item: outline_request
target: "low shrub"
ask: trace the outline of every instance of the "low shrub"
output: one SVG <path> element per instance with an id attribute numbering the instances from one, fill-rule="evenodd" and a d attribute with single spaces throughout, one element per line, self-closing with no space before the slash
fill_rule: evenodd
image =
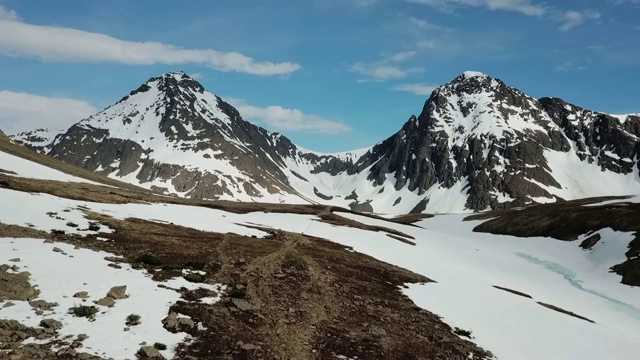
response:
<path id="1" fill-rule="evenodd" d="M 76 306 L 69 309 L 69 313 L 77 317 L 85 317 L 91 320 L 95 320 L 95 315 L 99 312 L 98 308 L 95 306 L 86 306 L 82 305 L 80 306 Z"/>
<path id="2" fill-rule="evenodd" d="M 456 327 L 455 327 L 453 331 L 455 334 L 461 337 L 466 337 L 470 339 L 472 339 L 472 332 L 468 330 L 463 329 Z"/>
<path id="3" fill-rule="evenodd" d="M 136 314 L 131 314 L 127 316 L 126 321 L 126 325 L 131 326 L 139 325 L 141 322 L 140 323 L 141 316 Z"/>
<path id="4" fill-rule="evenodd" d="M 155 266 L 159 266 L 163 264 L 163 262 L 161 258 L 152 254 L 147 253 L 141 255 L 137 257 L 136 261 L 147 265 Z"/>
<path id="5" fill-rule="evenodd" d="M 91 222 L 88 227 L 88 230 L 91 231 L 99 231 L 101 227 L 99 223 L 95 222 Z"/>
<path id="6" fill-rule="evenodd" d="M 166 345 L 162 343 L 157 342 L 152 346 L 158 350 L 165 350 L 167 349 L 167 345 Z"/>

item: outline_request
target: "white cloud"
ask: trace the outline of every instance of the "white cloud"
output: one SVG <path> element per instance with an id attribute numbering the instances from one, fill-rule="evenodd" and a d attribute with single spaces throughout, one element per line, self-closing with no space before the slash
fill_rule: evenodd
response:
<path id="1" fill-rule="evenodd" d="M 389 57 L 389 61 L 396 62 L 401 62 L 406 60 L 414 56 L 417 53 L 414 51 L 403 51 L 394 54 Z"/>
<path id="2" fill-rule="evenodd" d="M 354 4 L 359 7 L 369 7 L 374 5 L 378 3 L 381 0 L 354 0 Z"/>
<path id="3" fill-rule="evenodd" d="M 426 84 L 422 83 L 410 83 L 406 84 L 401 84 L 394 87 L 393 90 L 397 91 L 401 91 L 413 93 L 413 94 L 422 96 L 429 95 L 436 89 L 436 86 Z"/>
<path id="4" fill-rule="evenodd" d="M 232 71 L 264 76 L 289 74 L 300 69 L 300 65 L 292 62 L 257 62 L 252 58 L 237 52 L 224 52 L 207 49 L 183 49 L 172 45 L 149 41 L 145 42 L 128 41 L 101 34 L 69 28 L 28 24 L 20 21 L 15 13 L 0 7 L 0 54 L 18 57 L 34 57 L 49 61 L 94 62 L 112 62 L 130 65 L 168 64 L 173 65 L 191 63 L 203 64 L 224 72 Z"/>
<path id="5" fill-rule="evenodd" d="M 397 79 L 404 78 L 411 74 L 421 73 L 425 70 L 419 67 L 405 68 L 400 67 L 397 63 L 403 62 L 415 56 L 416 52 L 414 51 L 403 51 L 383 56 L 381 60 L 372 63 L 362 62 L 356 62 L 349 67 L 349 71 L 366 76 L 366 79 L 359 80 L 359 82 L 363 82 L 374 81 L 381 82 L 393 79 Z"/>
<path id="6" fill-rule="evenodd" d="M 250 105 L 241 99 L 231 98 L 226 98 L 223 100 L 235 106 L 243 118 L 256 120 L 265 124 L 267 127 L 278 130 L 297 131 L 301 132 L 333 134 L 347 132 L 351 128 L 345 124 L 335 121 L 323 118 L 321 116 L 313 114 L 307 114 L 297 109 L 291 109 L 278 106 L 269 106 L 264 108 Z"/>
<path id="7" fill-rule="evenodd" d="M 581 71 L 586 70 L 589 68 L 587 66 L 583 65 L 575 64 L 575 63 L 571 61 L 567 61 L 562 64 L 556 66 L 555 69 L 556 71 L 565 72 L 574 71 L 576 70 Z"/>
<path id="8" fill-rule="evenodd" d="M 431 6 L 442 12 L 451 12 L 460 7 L 483 7 L 493 11 L 498 10 L 518 12 L 530 16 L 542 16 L 547 12 L 547 8 L 542 4 L 538 4 L 534 3 L 530 0 L 405 0 L 408 2 L 422 4 Z"/>
<path id="9" fill-rule="evenodd" d="M 586 10 L 584 11 L 567 11 L 560 16 L 559 19 L 563 24 L 559 28 L 560 30 L 565 31 L 569 30 L 577 26 L 581 25 L 585 22 L 591 20 L 598 20 L 601 18 L 601 14 L 594 11 Z"/>
<path id="10" fill-rule="evenodd" d="M 16 21 L 20 19 L 15 11 L 4 8 L 6 7 L 0 6 L 0 20 Z"/>
<path id="11" fill-rule="evenodd" d="M 85 101 L 67 98 L 47 97 L 25 93 L 20 93 L 4 90 L 0 92 L 0 128 L 7 133 L 13 133 L 40 128 L 65 129 L 77 122 L 95 113 L 99 110 Z"/>
<path id="12" fill-rule="evenodd" d="M 574 10 L 562 11 L 561 10 L 542 3 L 537 3 L 531 0 L 404 0 L 408 2 L 426 5 L 436 8 L 436 10 L 447 13 L 453 12 L 459 8 L 468 7 L 485 8 L 494 11 L 500 10 L 518 12 L 529 16 L 550 18 L 561 23 L 560 30 L 566 31 L 582 24 L 589 20 L 597 20 L 601 18 L 601 14 L 595 11 L 589 10 L 584 10 L 578 11 Z M 426 26 L 428 23 L 422 20 L 410 18 L 410 22 L 417 27 Z M 619 3 L 626 2 L 636 3 L 640 0 L 620 0 Z"/>
<path id="13" fill-rule="evenodd" d="M 382 62 L 372 63 L 358 62 L 350 66 L 349 70 L 367 77 L 368 78 L 360 81 L 361 82 L 374 81 L 381 82 L 393 79 L 397 79 L 404 78 L 411 74 L 415 74 L 423 72 L 423 68 L 416 67 L 405 69 L 398 66 Z"/>

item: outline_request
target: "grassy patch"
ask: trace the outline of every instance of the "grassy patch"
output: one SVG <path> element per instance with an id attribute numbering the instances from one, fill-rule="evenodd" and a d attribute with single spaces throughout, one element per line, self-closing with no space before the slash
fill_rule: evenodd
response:
<path id="1" fill-rule="evenodd" d="M 471 339 L 473 339 L 471 331 L 459 328 L 460 327 L 455 327 L 453 330 L 453 332 L 457 335 L 461 337 L 465 337 Z"/>
<path id="2" fill-rule="evenodd" d="M 131 314 L 127 316 L 125 325 L 126 324 L 128 326 L 135 326 L 141 324 L 141 316 L 137 314 Z"/>
<path id="3" fill-rule="evenodd" d="M 154 343 L 153 347 L 157 349 L 158 350 L 165 350 L 167 349 L 167 345 L 166 345 L 162 343 L 157 342 L 155 343 Z"/>
<path id="4" fill-rule="evenodd" d="M 101 226 L 100 227 L 100 223 L 96 222 L 91 222 L 88 227 L 87 230 L 92 231 L 96 231 L 96 232 L 100 230 Z"/>
<path id="5" fill-rule="evenodd" d="M 86 306 L 82 305 L 80 306 L 76 306 L 69 309 L 69 313 L 77 317 L 84 317 L 89 319 L 90 320 L 95 320 L 95 316 L 99 311 L 97 307 L 95 306 Z"/>
<path id="6" fill-rule="evenodd" d="M 163 262 L 161 258 L 155 255 L 149 253 L 145 253 L 137 257 L 136 260 L 137 262 L 152 266 L 159 266 L 163 264 Z"/>

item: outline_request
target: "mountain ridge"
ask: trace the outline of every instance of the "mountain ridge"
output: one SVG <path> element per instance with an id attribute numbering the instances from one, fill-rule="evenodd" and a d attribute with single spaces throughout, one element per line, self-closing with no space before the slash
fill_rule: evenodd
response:
<path id="1" fill-rule="evenodd" d="M 418 116 L 412 115 L 395 134 L 368 148 L 334 154 L 317 153 L 297 146 L 286 137 L 245 121 L 236 109 L 183 72 L 171 72 L 149 80 L 113 105 L 74 125 L 48 145 L 28 140 L 28 136 L 14 136 L 15 140 L 54 157 L 161 193 L 198 198 L 272 202 L 317 203 L 346 206 L 356 210 L 394 213 L 479 211 L 590 196 L 640 194 L 638 155 L 640 151 L 640 117 L 631 114 L 624 118 L 587 110 L 555 98 L 535 99 L 499 80 L 478 72 L 466 72 L 434 90 Z M 588 174 L 587 184 L 580 185 L 582 174 Z"/>

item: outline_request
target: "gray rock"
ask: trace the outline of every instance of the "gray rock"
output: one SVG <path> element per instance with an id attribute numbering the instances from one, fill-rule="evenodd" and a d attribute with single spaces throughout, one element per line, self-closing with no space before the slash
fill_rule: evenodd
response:
<path id="1" fill-rule="evenodd" d="M 64 348 L 57 351 L 56 354 L 57 357 L 74 357 L 78 354 L 77 353 L 74 349 L 68 348 Z"/>
<path id="2" fill-rule="evenodd" d="M 31 306 L 36 309 L 43 310 L 51 311 L 55 307 L 59 306 L 60 305 L 56 302 L 48 302 L 44 300 L 31 300 L 33 301 L 29 301 L 30 307 Z"/>
<path id="3" fill-rule="evenodd" d="M 601 239 L 601 235 L 597 233 L 590 236 L 581 242 L 580 247 L 586 250 L 589 250 L 593 248 Z"/>
<path id="4" fill-rule="evenodd" d="M 249 301 L 245 299 L 233 298 L 231 300 L 234 305 L 239 309 L 243 311 L 255 311 L 260 310 L 260 306 Z"/>
<path id="5" fill-rule="evenodd" d="M 95 301 L 97 302 L 94 302 L 98 305 L 107 307 L 111 307 L 115 305 L 115 300 L 112 298 L 108 296 Z"/>
<path id="6" fill-rule="evenodd" d="M 367 333 L 372 336 L 377 337 L 387 336 L 387 331 L 382 328 L 377 326 L 369 326 L 367 329 Z"/>
<path id="7" fill-rule="evenodd" d="M 249 343 L 245 343 L 240 346 L 241 349 L 248 351 L 261 349 L 262 348 L 258 345 L 256 345 Z"/>
<path id="8" fill-rule="evenodd" d="M 57 247 L 55 247 L 51 250 L 54 252 L 63 253 L 65 252 L 61 249 Z"/>
<path id="9" fill-rule="evenodd" d="M 178 331 L 182 329 L 180 328 L 187 327 L 191 328 L 195 327 L 195 323 L 192 319 L 184 317 L 178 317 L 178 314 L 172 311 L 166 318 L 162 320 L 162 324 L 163 324 L 165 328 L 174 330 Z"/>
<path id="10" fill-rule="evenodd" d="M 86 291 L 79 291 L 81 292 L 76 292 L 73 296 L 74 298 L 78 298 L 85 299 L 90 297 L 88 292 Z"/>
<path id="11" fill-rule="evenodd" d="M 118 300 L 123 299 L 127 296 L 126 293 L 127 287 L 128 286 L 125 285 L 121 286 L 115 286 L 111 288 L 107 294 L 107 296 L 113 298 L 114 300 Z"/>
<path id="12" fill-rule="evenodd" d="M 22 260 L 19 258 L 14 258 L 7 261 L 14 262 L 19 262 Z"/>
<path id="13" fill-rule="evenodd" d="M 49 319 L 44 319 L 40 321 L 40 326 L 46 329 L 50 329 L 54 330 L 54 331 L 62 328 L 63 324 L 59 321 L 53 319 L 47 318 Z"/>
<path id="14" fill-rule="evenodd" d="M 162 359 L 163 359 L 163 357 L 159 350 L 152 346 L 143 346 L 138 350 L 138 355 L 142 356 L 143 358 Z"/>
<path id="15" fill-rule="evenodd" d="M 88 337 L 89 339 L 89 336 L 83 333 L 82 334 L 78 334 L 77 337 L 77 338 L 79 341 L 83 341 L 87 339 Z"/>

